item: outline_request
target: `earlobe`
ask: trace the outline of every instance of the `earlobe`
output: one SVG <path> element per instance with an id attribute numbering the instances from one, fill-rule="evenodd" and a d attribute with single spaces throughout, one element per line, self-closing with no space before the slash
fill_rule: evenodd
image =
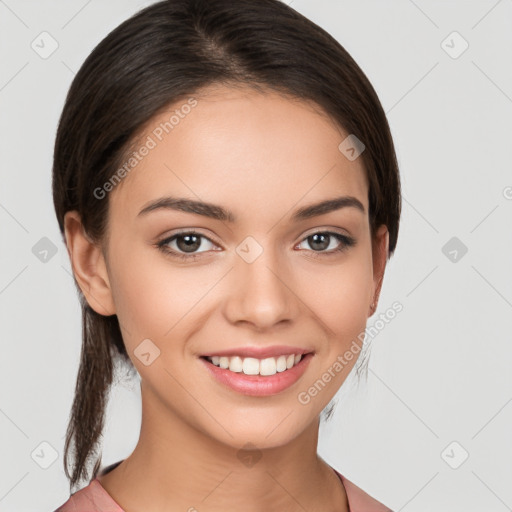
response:
<path id="1" fill-rule="evenodd" d="M 373 271 L 374 291 L 372 297 L 372 302 L 370 306 L 370 316 L 374 313 L 377 307 L 383 281 L 387 261 L 389 246 L 389 233 L 386 225 L 381 225 L 377 231 L 375 239 L 372 244 Z"/>
<path id="2" fill-rule="evenodd" d="M 103 253 L 100 246 L 92 242 L 84 231 L 78 211 L 68 211 L 65 215 L 64 219 L 65 237 L 67 249 L 75 278 L 85 298 L 92 309 L 103 316 L 109 316 L 116 313 L 109 279 Z"/>

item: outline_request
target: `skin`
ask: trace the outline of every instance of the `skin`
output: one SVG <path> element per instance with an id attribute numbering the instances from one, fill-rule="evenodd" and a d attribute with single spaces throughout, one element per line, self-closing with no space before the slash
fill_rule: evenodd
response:
<path id="1" fill-rule="evenodd" d="M 381 225 L 372 241 L 368 215 L 368 184 L 361 157 L 350 162 L 337 148 L 347 134 L 315 105 L 270 92 L 263 94 L 248 88 L 230 88 L 218 85 L 196 94 L 197 106 L 163 139 L 109 195 L 109 239 L 102 245 L 93 243 L 83 232 L 77 212 L 67 212 L 65 220 L 66 238 L 74 274 L 90 306 L 101 315 L 118 315 L 128 353 L 141 377 L 142 421 L 139 442 L 131 455 L 99 481 L 126 512 L 243 510 L 249 512 L 273 510 L 303 511 L 348 510 L 345 489 L 332 470 L 317 454 L 319 414 L 334 396 L 356 362 L 356 356 L 305 406 L 296 399 L 299 392 L 306 391 L 357 339 L 377 303 L 387 259 L 389 231 Z M 200 354 L 240 346 L 263 346 L 286 345 L 308 348 L 316 352 L 304 375 L 293 386 L 278 394 L 266 397 L 244 396 L 219 383 L 204 369 Z M 234 224 L 176 210 L 157 210 L 145 216 L 136 215 L 149 201 L 168 195 L 190 198 L 220 205 L 237 215 Z M 208 238 L 202 238 L 197 260 L 185 262 L 164 253 L 154 245 L 183 228 L 193 229 Z M 366 211 L 348 207 L 294 223 L 291 214 L 300 207 L 342 195 L 357 197 Z M 308 236 L 332 231 L 355 238 L 355 245 L 335 254 L 331 252 L 341 244 L 332 237 L 327 249 L 317 248 Z M 249 235 L 261 245 L 263 253 L 250 264 L 238 255 L 235 248 Z M 147 367 L 133 353 L 142 340 L 150 338 L 161 354 Z M 260 459 L 249 468 L 237 457 L 248 442 L 255 446 Z M 144 139 L 184 101 L 153 119 L 145 128 Z M 176 240 L 167 246 L 187 254 Z"/>

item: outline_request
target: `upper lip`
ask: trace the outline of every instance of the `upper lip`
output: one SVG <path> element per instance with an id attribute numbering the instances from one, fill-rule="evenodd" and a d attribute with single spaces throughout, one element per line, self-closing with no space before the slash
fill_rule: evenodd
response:
<path id="1" fill-rule="evenodd" d="M 282 355 L 299 354 L 304 355 L 313 351 L 313 350 L 301 347 L 287 346 L 279 345 L 281 346 L 257 347 L 240 347 L 218 351 L 214 351 L 202 354 L 202 357 L 211 357 L 215 356 L 222 357 L 222 356 L 227 357 L 237 356 L 244 357 L 252 357 L 258 359 L 262 359 L 270 357 L 278 357 Z"/>

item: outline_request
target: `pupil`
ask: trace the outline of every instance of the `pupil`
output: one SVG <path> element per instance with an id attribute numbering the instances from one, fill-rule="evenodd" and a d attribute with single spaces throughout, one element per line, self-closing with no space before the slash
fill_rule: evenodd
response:
<path id="1" fill-rule="evenodd" d="M 195 235 L 181 235 L 177 240 L 177 244 L 180 249 L 186 252 L 192 252 L 199 248 L 200 244 L 199 237 Z M 184 240 L 186 244 L 181 244 L 179 240 Z"/>
<path id="2" fill-rule="evenodd" d="M 320 244 L 320 247 L 317 246 L 316 249 L 324 249 L 328 247 L 329 243 L 328 244 L 329 239 L 329 235 L 319 234 L 315 234 L 309 237 L 313 239 L 312 248 L 315 248 L 313 244 Z M 322 241 L 318 241 L 321 237 Z"/>

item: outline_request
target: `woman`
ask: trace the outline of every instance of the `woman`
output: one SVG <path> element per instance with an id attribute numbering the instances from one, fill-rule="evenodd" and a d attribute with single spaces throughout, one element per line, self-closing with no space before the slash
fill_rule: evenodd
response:
<path id="1" fill-rule="evenodd" d="M 66 439 L 64 463 L 72 492 L 83 479 L 88 485 L 73 494 L 58 511 L 268 510 L 372 512 L 389 510 L 326 463 L 316 454 L 320 416 L 356 363 L 367 319 L 376 309 L 386 264 L 396 247 L 401 203 L 399 172 L 389 127 L 376 93 L 356 63 L 330 35 L 286 5 L 276 0 L 167 0 L 146 8 L 113 30 L 88 57 L 70 87 L 56 137 L 52 189 L 57 217 L 69 254 L 83 310 L 83 343 L 74 401 Z M 101 470 L 99 450 L 107 398 L 117 360 L 137 371 L 141 378 L 142 422 L 138 444 L 129 457 Z"/>

